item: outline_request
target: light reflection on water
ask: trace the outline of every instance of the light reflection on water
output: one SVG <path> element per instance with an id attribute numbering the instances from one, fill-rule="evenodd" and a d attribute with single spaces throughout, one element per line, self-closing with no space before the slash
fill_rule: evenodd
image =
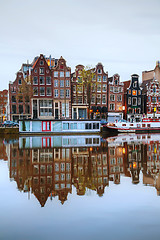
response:
<path id="1" fill-rule="evenodd" d="M 157 239 L 160 232 L 160 176 L 159 172 L 160 166 L 160 134 L 144 135 L 131 134 L 105 138 L 97 135 L 85 136 L 54 136 L 32 137 L 22 137 L 15 139 L 0 139 L 0 181 L 1 203 L 0 208 L 1 214 L 0 239 L 48 239 L 52 238 L 67 239 L 118 239 L 138 239 L 142 238 L 151 239 Z"/>

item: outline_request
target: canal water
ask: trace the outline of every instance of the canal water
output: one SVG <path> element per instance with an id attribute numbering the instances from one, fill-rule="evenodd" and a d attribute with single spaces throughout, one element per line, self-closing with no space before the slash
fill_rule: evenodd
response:
<path id="1" fill-rule="evenodd" d="M 124 135 L 109 137 L 104 137 L 96 135 L 86 136 L 57 136 L 15 137 L 0 138 L 0 240 L 7 240 L 14 239 L 18 240 L 67 239 L 81 239 L 86 240 L 91 239 L 95 240 L 102 239 L 128 239 L 159 239 L 160 233 L 160 134 L 143 134 L 139 135 L 133 134 Z"/>

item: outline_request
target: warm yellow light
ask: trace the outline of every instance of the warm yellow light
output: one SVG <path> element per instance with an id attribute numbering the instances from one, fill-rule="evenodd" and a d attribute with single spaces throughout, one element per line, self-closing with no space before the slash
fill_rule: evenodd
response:
<path id="1" fill-rule="evenodd" d="M 123 154 L 125 154 L 125 148 L 123 148 Z"/>
<path id="2" fill-rule="evenodd" d="M 133 90 L 132 93 L 132 95 L 136 95 L 136 90 Z"/>
<path id="3" fill-rule="evenodd" d="M 137 163 L 135 161 L 133 164 L 133 168 L 136 168 L 137 167 Z"/>

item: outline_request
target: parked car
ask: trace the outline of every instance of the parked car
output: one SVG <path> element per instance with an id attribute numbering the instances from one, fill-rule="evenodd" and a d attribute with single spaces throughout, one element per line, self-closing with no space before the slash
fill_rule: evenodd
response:
<path id="1" fill-rule="evenodd" d="M 19 127 L 19 124 L 15 122 L 7 120 L 8 121 L 4 121 L 2 124 L 2 127 L 11 127 L 15 126 Z"/>

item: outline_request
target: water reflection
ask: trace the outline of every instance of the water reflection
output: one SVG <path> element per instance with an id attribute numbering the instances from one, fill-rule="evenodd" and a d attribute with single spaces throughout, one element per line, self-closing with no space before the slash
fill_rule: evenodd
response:
<path id="1" fill-rule="evenodd" d="M 120 184 L 120 179 L 122 175 L 131 178 L 133 184 L 138 184 L 140 180 L 139 177 L 141 171 L 143 174 L 143 184 L 155 187 L 159 196 L 160 194 L 160 177 L 159 173 L 160 163 L 160 134 L 146 135 L 127 135 L 119 135 L 115 137 L 102 138 L 98 135 L 84 136 L 58 136 L 20 137 L 19 140 L 15 139 L 12 140 L 0 139 L 1 159 L 8 160 L 10 179 L 17 182 L 17 186 L 20 191 L 26 192 L 34 194 L 42 207 L 45 206 L 47 199 L 54 199 L 57 195 L 59 200 L 62 204 L 67 200 L 68 193 L 72 193 L 72 186 L 76 187 L 77 195 L 85 195 L 87 189 L 97 192 L 98 196 L 103 196 L 106 187 L 108 187 L 111 181 L 115 184 Z"/>

